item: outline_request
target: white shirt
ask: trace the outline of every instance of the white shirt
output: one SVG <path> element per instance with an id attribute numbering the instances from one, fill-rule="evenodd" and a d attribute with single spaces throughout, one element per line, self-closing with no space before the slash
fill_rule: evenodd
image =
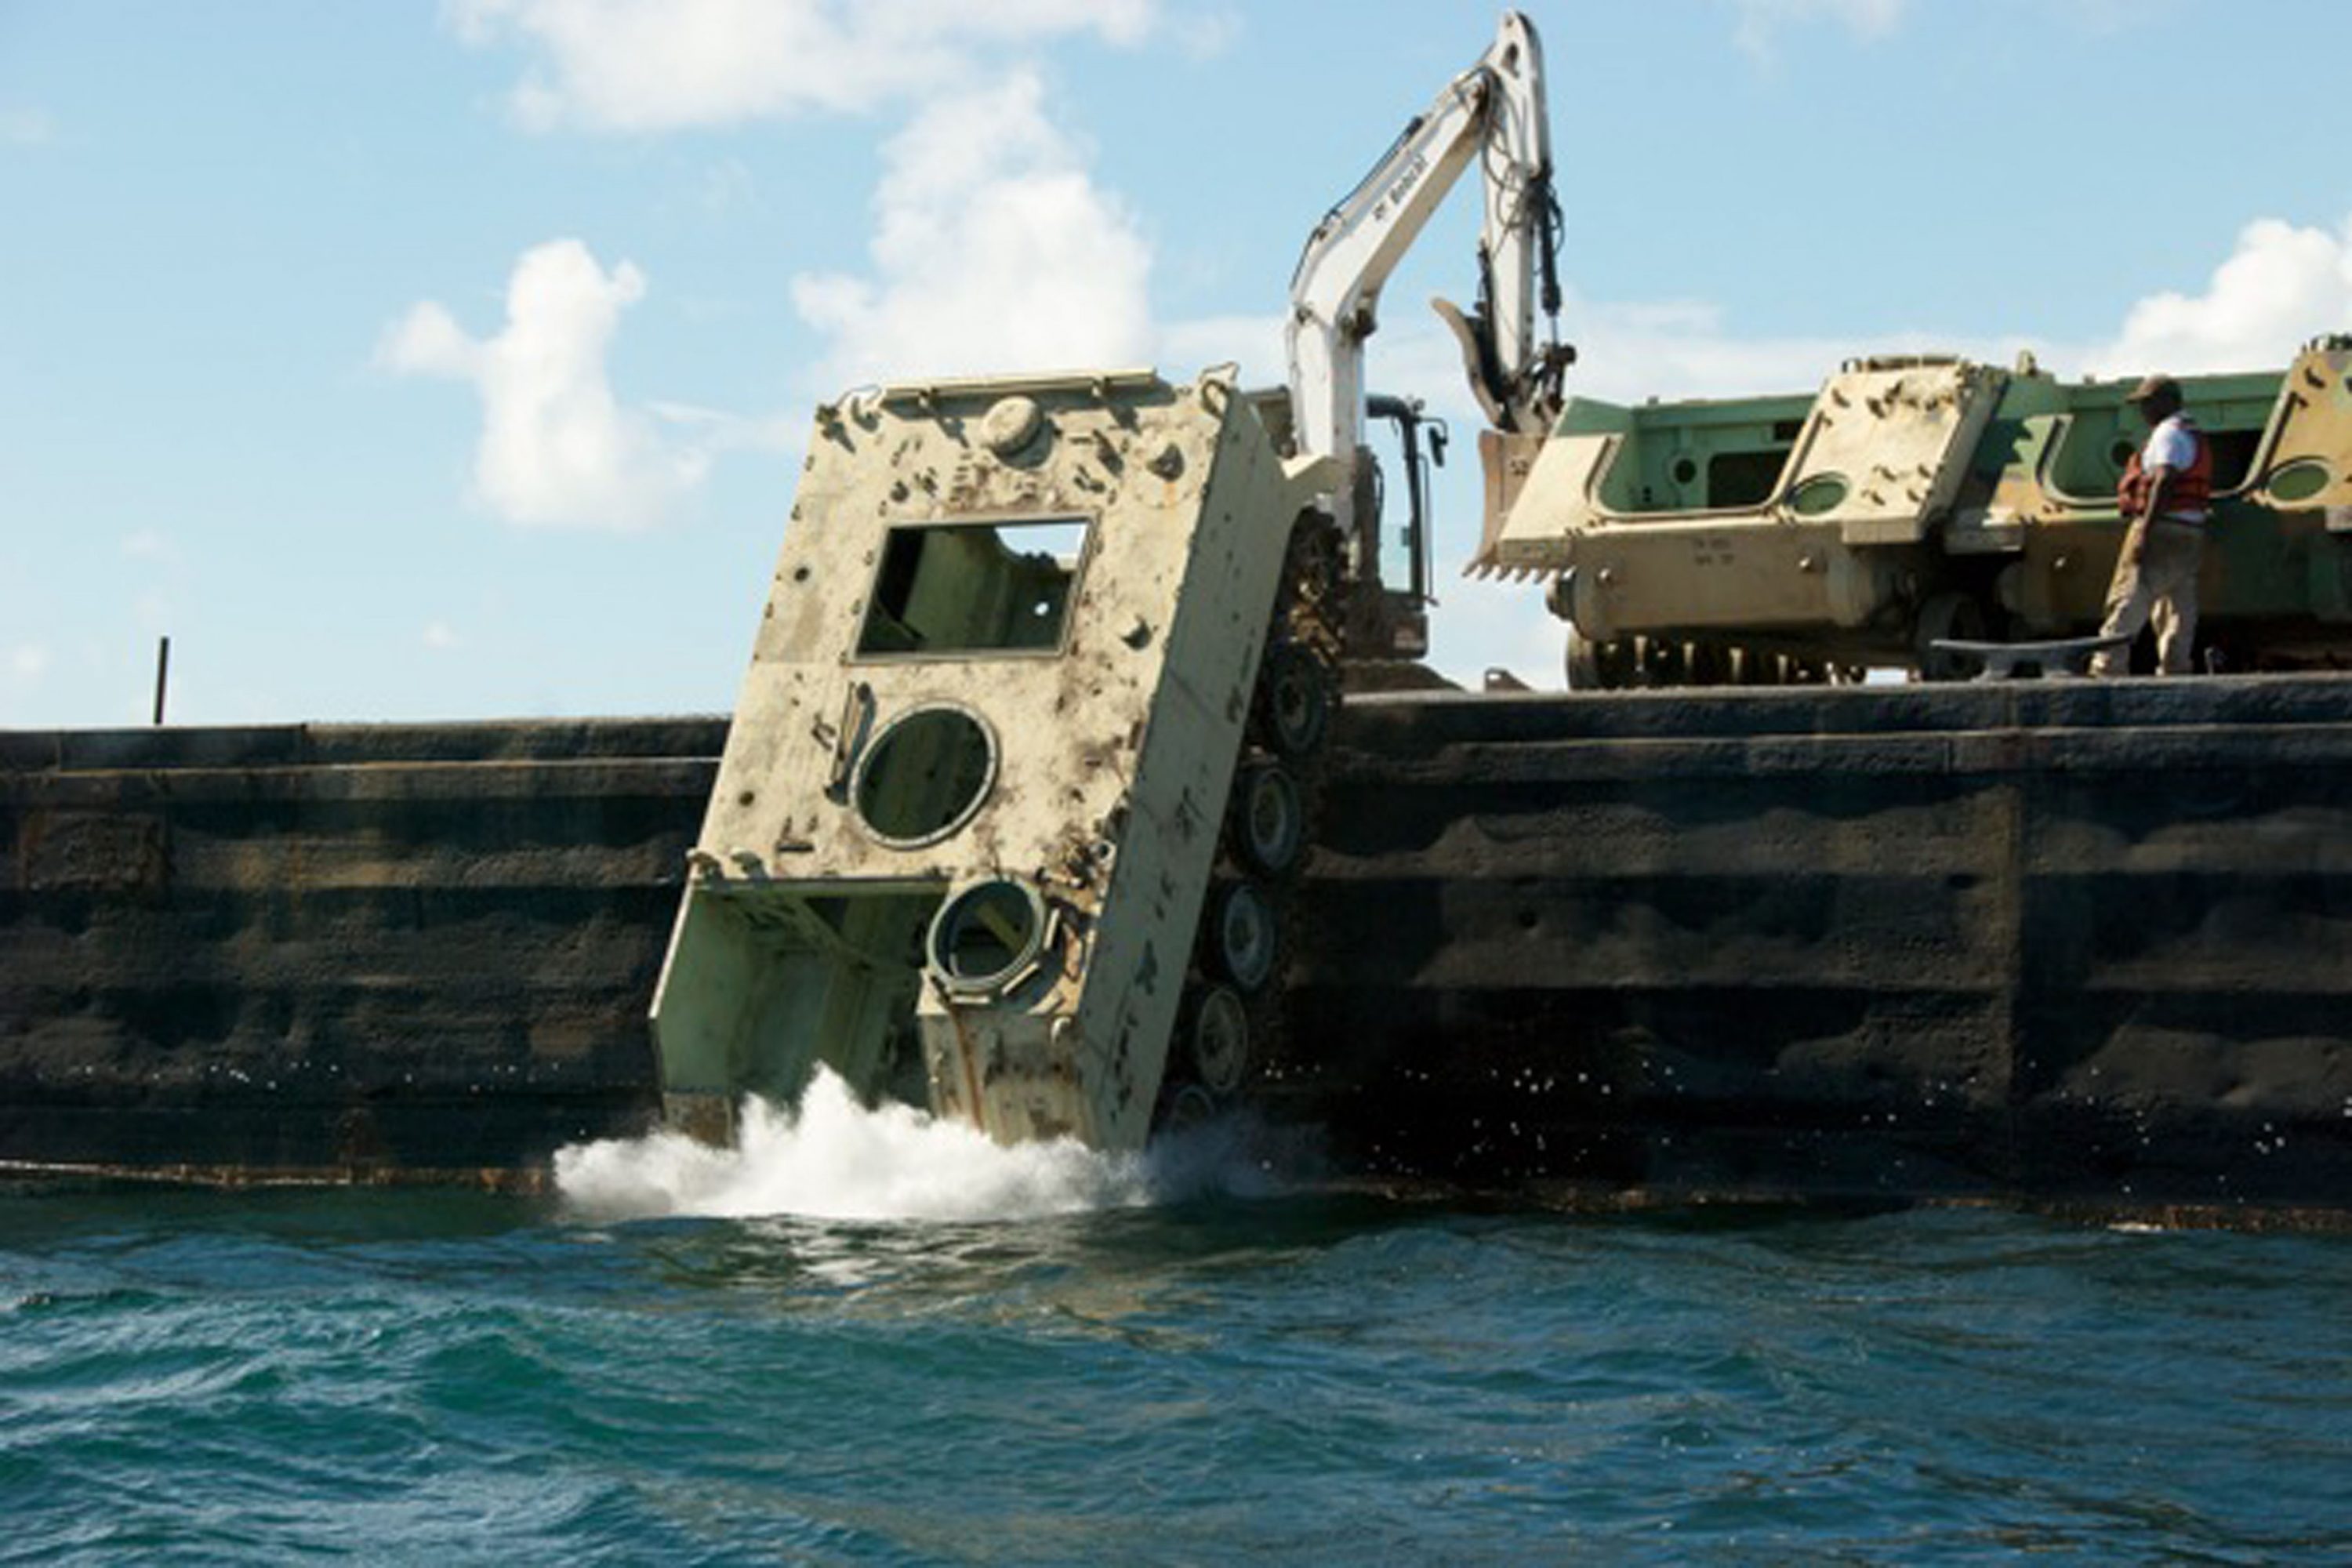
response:
<path id="1" fill-rule="evenodd" d="M 2181 414 L 2176 414 L 2164 419 L 2152 430 L 2141 454 L 2142 470 L 2151 472 L 2160 467 L 2185 473 L 2195 462 L 2197 438 Z M 2162 515 L 2201 522 L 2208 515 L 2203 510 L 2174 510 Z"/>

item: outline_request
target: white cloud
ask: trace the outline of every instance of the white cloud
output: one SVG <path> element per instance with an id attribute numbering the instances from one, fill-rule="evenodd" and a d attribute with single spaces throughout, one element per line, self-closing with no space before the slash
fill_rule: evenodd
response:
<path id="1" fill-rule="evenodd" d="M 16 646 L 8 655 L 7 668 L 12 677 L 20 684 L 30 684 L 37 680 L 46 673 L 51 663 L 51 654 L 47 647 L 35 643 Z"/>
<path id="2" fill-rule="evenodd" d="M 453 649 L 459 646 L 463 639 L 457 632 L 445 622 L 436 621 L 426 624 L 420 635 L 420 642 L 425 647 L 437 651 Z"/>
<path id="3" fill-rule="evenodd" d="M 1077 147 L 1044 114 L 1039 78 L 1022 70 L 994 88 L 940 100 L 885 146 L 886 173 L 877 193 L 872 275 L 800 275 L 791 287 L 801 317 L 831 340 L 822 368 L 828 387 L 899 375 L 1069 368 L 1143 362 L 1153 343 L 1147 290 L 1151 250 L 1122 201 L 1094 184 Z"/>
<path id="4" fill-rule="evenodd" d="M 178 559 L 178 550 L 170 538 L 157 530 L 146 529 L 132 532 L 121 541 L 120 550 L 124 558 L 163 562 Z"/>
<path id="5" fill-rule="evenodd" d="M 2158 370 L 2185 373 L 2280 366 L 2306 341 L 2320 334 L 2352 330 L 2352 217 L 2333 230 L 2296 226 L 2278 219 L 2263 217 L 2242 229 L 2231 254 L 2214 269 L 2202 293 L 2161 292 L 2131 307 L 2117 339 L 2086 356 L 2096 373 L 2118 376 Z"/>
<path id="6" fill-rule="evenodd" d="M 1791 27 L 1824 22 L 1840 26 L 1864 38 L 1875 38 L 1891 33 L 1903 19 L 1910 0 L 1730 0 L 1735 17 L 1735 38 L 1740 47 L 1761 63 L 1773 59 L 1780 36 Z"/>
<path id="7" fill-rule="evenodd" d="M 1092 178 L 1084 151 L 1045 114 L 1044 87 L 1033 70 L 1003 67 L 1008 49 L 1076 35 L 1129 47 L 1155 35 L 1191 53 L 1219 49 L 1239 25 L 1229 10 L 1204 4 L 1164 16 L 1165 0 L 447 0 L 445 16 L 473 45 L 519 44 L 533 60 L 513 100 L 520 119 L 536 128 L 655 131 L 803 113 L 866 111 L 920 96 L 921 111 L 886 148 L 868 269 L 795 276 L 790 287 L 798 312 L 827 342 L 810 377 L 814 391 L 896 375 L 1066 368 L 1146 360 L 1152 343 L 1147 287 L 1152 252 L 1131 213 Z M 487 502 L 509 516 L 551 521 L 552 480 L 533 481 L 494 451 L 503 402 L 495 395 L 499 343 L 473 341 L 438 303 L 419 304 L 387 335 L 379 359 L 395 368 L 476 380 L 490 414 L 476 484 Z M 778 446 L 777 422 L 654 405 L 697 427 L 700 453 L 728 446 Z M 745 200 L 751 180 L 739 165 L 720 165 L 694 194 L 712 208 Z M 643 282 L 625 266 L 604 281 L 631 303 Z M 587 369 L 610 417 L 600 358 Z"/>
<path id="8" fill-rule="evenodd" d="M 1623 402 L 1653 397 L 1740 396 L 1811 390 L 1844 359 L 1868 353 L 1952 353 L 1985 363 L 2006 363 L 2027 348 L 2055 374 L 2121 377 L 2158 370 L 2184 373 L 2279 367 L 2313 336 L 2352 330 L 2352 217 L 2332 230 L 2265 218 L 2248 224 L 2200 292 L 2161 291 L 2128 306 L 2113 338 L 2063 341 L 1955 331 L 1886 331 L 1828 338 L 1742 334 L 1733 330 L 1717 307 L 1697 302 L 1570 301 L 1563 319 L 1581 354 L 1569 384 L 1579 395 Z"/>
<path id="9" fill-rule="evenodd" d="M 386 332 L 379 344 L 376 358 L 382 367 L 407 374 L 430 374 L 465 379 L 478 374 L 482 363 L 480 347 L 465 332 L 446 309 L 436 301 L 420 301 Z"/>
<path id="10" fill-rule="evenodd" d="M 445 376 L 472 382 L 483 404 L 484 426 L 473 469 L 479 502 L 509 521 L 531 525 L 634 528 L 654 524 L 700 480 L 709 458 L 701 445 L 668 442 L 650 416 L 621 407 L 610 384 L 605 358 L 620 315 L 645 295 L 645 277 L 625 260 L 607 273 L 581 241 L 562 238 L 537 246 L 520 258 L 509 281 L 506 326 L 493 338 L 473 339 L 437 301 L 421 301 L 384 332 L 376 363 L 395 372 Z"/>
<path id="11" fill-rule="evenodd" d="M 635 132 L 728 124 L 806 111 L 858 112 L 919 93 L 935 92 L 966 76 L 975 49 L 1087 32 L 1116 45 L 1133 45 L 1153 31 L 1158 0 L 450 0 L 445 12 L 461 37 L 478 47 L 518 38 L 540 55 L 513 92 L 510 104 L 520 121 L 536 130 L 566 127 Z"/>

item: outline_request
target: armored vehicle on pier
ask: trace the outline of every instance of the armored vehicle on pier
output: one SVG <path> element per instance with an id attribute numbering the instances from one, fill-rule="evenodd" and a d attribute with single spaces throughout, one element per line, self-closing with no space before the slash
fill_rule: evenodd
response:
<path id="1" fill-rule="evenodd" d="M 1489 435 L 1486 533 L 1472 569 L 1550 577 L 1550 606 L 1570 626 L 1567 668 L 1572 687 L 1788 682 L 1856 676 L 1864 666 L 1904 666 L 1936 679 L 1958 673 L 1932 647 L 1941 639 L 2053 637 L 2095 630 L 2124 531 L 2115 488 L 2143 434 L 2123 399 L 2132 381 L 2062 384 L 2026 359 L 2007 370 L 1950 359 L 1871 359 L 1846 363 L 1815 395 L 1622 406 L 1574 398 L 1547 436 Z M 2282 372 L 2180 377 L 2189 409 L 2214 446 L 2216 503 L 2200 598 L 2205 641 L 2231 668 L 2352 659 L 2352 338 L 2314 342 Z"/>

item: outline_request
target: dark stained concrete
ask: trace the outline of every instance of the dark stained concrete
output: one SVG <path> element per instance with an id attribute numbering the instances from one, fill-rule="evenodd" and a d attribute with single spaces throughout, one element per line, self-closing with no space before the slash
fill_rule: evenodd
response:
<path id="1" fill-rule="evenodd" d="M 1348 1163 L 1429 1175 L 1581 1179 L 1682 1190 L 2013 1196 L 2190 1205 L 2352 1204 L 2352 681 L 2255 679 L 1585 697 L 1412 699 L 1357 703 L 1327 810 L 1295 1011 L 1307 1069 Z M 1318 1068 L 1343 1050 L 1352 1065 L 1342 1086 Z"/>
<path id="2" fill-rule="evenodd" d="M 0 734 L 0 1160 L 18 1164 L 184 1169 L 194 1176 L 489 1179 L 538 1171 L 563 1141 L 640 1128 L 657 1108 L 645 1013 L 725 726 L 722 720 Z"/>
<path id="3" fill-rule="evenodd" d="M 2352 1208 L 2352 679 L 2250 677 L 2223 680 L 1545 697 L 1402 695 L 1351 704 L 1307 891 L 1288 1038 L 1264 1094 L 1272 1111 L 1320 1125 L 1343 1173 L 1662 1194 L 1990 1197 L 2133 1207 Z M 215 1175 L 530 1181 L 562 1142 L 641 1129 L 656 1104 L 644 1016 L 724 721 L 720 720 L 0 734 L 0 1162 Z"/>

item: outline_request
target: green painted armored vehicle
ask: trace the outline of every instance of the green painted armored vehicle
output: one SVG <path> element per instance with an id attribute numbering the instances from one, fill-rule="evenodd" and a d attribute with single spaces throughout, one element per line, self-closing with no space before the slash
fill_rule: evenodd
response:
<path id="1" fill-rule="evenodd" d="M 1549 576 L 1551 608 L 1570 624 L 1569 681 L 1580 688 L 1857 679 L 1866 667 L 1906 667 L 1936 679 L 1958 673 L 1932 647 L 1941 639 L 2036 640 L 2095 632 L 2124 531 L 2115 489 L 2145 429 L 2123 400 L 2133 381 L 2060 383 L 2027 358 L 2007 370 L 1946 358 L 1874 359 L 1848 363 L 1814 395 L 1619 406 L 1586 398 L 1570 401 L 1548 436 L 1488 435 L 1486 531 L 1473 570 Z M 2216 503 L 2200 593 L 2203 643 L 2230 668 L 2352 659 L 2352 339 L 2315 342 L 2284 372 L 2182 376 L 2189 410 L 2213 443 Z"/>
<path id="2" fill-rule="evenodd" d="M 1307 792 L 1333 688 L 1336 535 L 1311 504 L 1329 488 L 1331 463 L 1283 457 L 1254 401 L 1219 373 L 1180 386 L 1141 372 L 892 386 L 821 408 L 652 1011 L 670 1122 L 723 1142 L 742 1094 L 790 1100 L 822 1066 L 869 1100 L 895 1098 L 1012 1142 L 1066 1135 L 1100 1148 L 1138 1148 L 1157 1121 L 1237 1089 L 1270 1010 L 1286 888 L 1304 849 Z"/>

